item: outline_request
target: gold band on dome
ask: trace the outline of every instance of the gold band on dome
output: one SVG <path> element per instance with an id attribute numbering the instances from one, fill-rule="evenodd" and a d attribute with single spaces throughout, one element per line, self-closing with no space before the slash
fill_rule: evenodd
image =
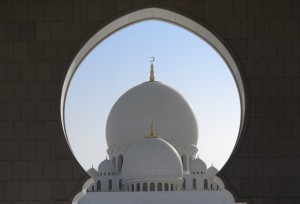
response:
<path id="1" fill-rule="evenodd" d="M 150 134 L 151 135 L 144 137 L 147 138 L 159 138 L 159 136 L 155 135 L 155 132 L 153 123 L 151 123 Z"/>

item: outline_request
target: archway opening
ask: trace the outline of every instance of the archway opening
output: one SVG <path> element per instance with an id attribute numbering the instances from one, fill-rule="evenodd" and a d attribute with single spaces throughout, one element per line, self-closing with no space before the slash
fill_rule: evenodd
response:
<path id="1" fill-rule="evenodd" d="M 63 89 L 62 102 L 61 100 L 62 108 L 61 106 L 62 119 L 64 130 L 74 154 L 78 159 L 78 157 L 70 139 L 72 133 L 67 126 L 66 118 L 67 120 L 65 109 L 68 105 L 66 99 L 67 94 L 71 87 L 71 80 L 76 79 L 76 76 L 80 69 L 75 73 L 79 65 L 83 64 L 86 56 L 98 43 L 103 44 L 103 40 L 120 29 L 133 24 L 144 20 L 155 19 L 160 20 L 180 26 L 191 32 L 204 41 L 213 50 L 217 50 L 216 53 L 226 66 L 228 72 L 232 78 L 231 79 L 234 83 L 236 89 L 236 93 L 239 97 L 238 102 L 239 116 L 238 127 L 236 131 L 235 140 L 232 145 L 231 149 L 223 163 L 219 168 L 221 168 L 230 155 L 233 148 L 235 146 L 236 140 L 240 135 L 243 125 L 245 110 L 245 95 L 242 80 L 237 66 L 231 55 L 222 43 L 210 32 L 204 27 L 178 14 L 166 10 L 155 8 L 151 8 L 128 14 L 128 15 L 118 19 L 102 29 L 92 37 L 80 51 L 72 63 L 66 78 Z M 182 71 L 187 69 L 174 69 L 171 71 Z M 91 132 L 87 131 L 80 135 L 87 135 Z M 182 62 L 181 67 L 185 67 L 187 65 Z M 105 71 L 106 70 L 105 65 L 100 70 Z M 106 76 L 103 73 L 101 80 Z M 182 79 L 182 75 L 178 74 L 179 78 Z M 118 165 L 117 169 L 121 166 L 117 160 Z M 136 59 L 137 62 L 142 59 Z M 132 18 L 128 17 L 132 14 Z M 178 60 L 174 61 L 178 64 Z M 199 88 L 199 84 L 195 86 Z M 203 86 L 205 90 L 207 86 Z M 106 148 L 98 148 L 102 150 Z M 200 156 L 204 154 L 200 152 Z M 147 71 L 143 72 L 147 74 Z M 107 84 L 103 84 L 104 87 Z M 198 94 L 195 91 L 194 94 Z M 180 58 L 174 57 L 178 59 Z M 201 138 L 199 138 L 200 142 Z M 79 162 L 81 163 L 79 158 Z"/>

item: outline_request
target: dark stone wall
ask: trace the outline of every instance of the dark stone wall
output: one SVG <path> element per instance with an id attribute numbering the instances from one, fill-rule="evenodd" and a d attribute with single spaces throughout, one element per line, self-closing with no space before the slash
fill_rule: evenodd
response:
<path id="1" fill-rule="evenodd" d="M 0 1 L 0 204 L 34 204 L 71 203 L 73 197 L 77 194 L 88 177 L 71 153 L 64 136 L 60 119 L 60 99 L 62 84 L 69 65 L 75 55 L 87 39 L 112 20 L 132 11 L 153 6 L 169 9 L 184 15 L 204 24 L 221 38 L 237 59 L 248 90 L 246 122 L 241 139 L 231 158 L 219 174 L 239 201 L 246 201 L 250 204 L 300 204 L 300 100 L 300 0 L 166 0 L 156 1 L 152 0 L 88 1 L 80 0 L 50 1 Z"/>

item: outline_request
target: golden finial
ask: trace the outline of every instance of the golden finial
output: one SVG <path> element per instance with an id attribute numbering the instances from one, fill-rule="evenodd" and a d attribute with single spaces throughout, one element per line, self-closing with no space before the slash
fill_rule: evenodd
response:
<path id="1" fill-rule="evenodd" d="M 150 59 L 151 64 L 150 71 L 150 79 L 149 77 L 150 80 L 148 81 L 153 82 L 155 81 L 154 72 L 154 68 L 153 63 L 155 60 L 154 56 L 153 58 L 152 56 Z"/>
<path id="2" fill-rule="evenodd" d="M 147 138 L 159 138 L 159 136 L 155 135 L 155 131 L 153 123 L 151 123 L 150 134 L 151 135 L 144 137 Z"/>

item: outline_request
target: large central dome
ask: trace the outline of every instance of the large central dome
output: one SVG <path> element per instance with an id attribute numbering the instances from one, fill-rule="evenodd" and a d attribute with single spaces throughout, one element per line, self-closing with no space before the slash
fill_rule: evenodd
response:
<path id="1" fill-rule="evenodd" d="M 147 135 L 148 125 L 152 122 L 156 124 L 156 128 L 157 134 L 167 141 L 190 145 L 197 145 L 198 135 L 198 130 L 195 117 L 190 107 L 183 97 L 174 89 L 157 81 L 149 81 L 151 82 L 146 82 L 132 88 L 121 96 L 114 105 L 109 114 L 106 126 L 106 138 L 109 149 L 125 143 L 132 142 L 142 138 L 143 135 Z"/>

